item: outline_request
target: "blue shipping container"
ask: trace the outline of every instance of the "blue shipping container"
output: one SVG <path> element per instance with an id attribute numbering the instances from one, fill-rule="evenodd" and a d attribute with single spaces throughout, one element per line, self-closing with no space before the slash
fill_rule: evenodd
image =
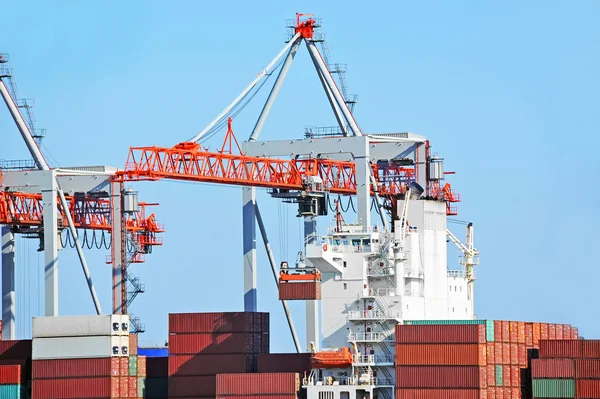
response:
<path id="1" fill-rule="evenodd" d="M 26 386 L 16 385 L 0 385 L 0 399 L 17 399 L 26 398 L 26 394 L 24 391 Z"/>
<path id="2" fill-rule="evenodd" d="M 138 356 L 155 357 L 168 357 L 168 348 L 166 347 L 153 347 L 141 348 L 142 347 L 138 348 Z"/>

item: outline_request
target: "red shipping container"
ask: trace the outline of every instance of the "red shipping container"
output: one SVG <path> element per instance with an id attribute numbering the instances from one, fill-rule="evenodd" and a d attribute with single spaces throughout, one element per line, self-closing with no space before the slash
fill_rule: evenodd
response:
<path id="1" fill-rule="evenodd" d="M 274 395 L 230 395 L 219 397 L 219 399 L 223 398 L 224 399 L 297 399 L 297 394 L 276 394 Z M 206 397 L 192 398 L 193 399 L 214 399 L 214 396 L 210 397 Z M 185 399 L 190 399 L 189 397 Z"/>
<path id="2" fill-rule="evenodd" d="M 168 377 L 168 357 L 146 357 L 146 377 Z"/>
<path id="3" fill-rule="evenodd" d="M 398 366 L 396 369 L 396 388 L 484 388 L 486 385 L 485 374 L 481 374 L 481 370 L 485 371 L 487 367 L 467 366 Z"/>
<path id="4" fill-rule="evenodd" d="M 482 365 L 486 365 L 486 350 L 485 345 L 476 344 L 396 344 L 396 365 Z"/>
<path id="5" fill-rule="evenodd" d="M 540 323 L 540 340 L 545 340 L 549 339 L 549 335 L 548 333 L 549 327 L 548 323 Z"/>
<path id="6" fill-rule="evenodd" d="M 600 379 L 600 359 L 576 359 L 575 362 L 575 374 L 576 378 L 587 379 L 593 378 L 596 379 Z"/>
<path id="7" fill-rule="evenodd" d="M 518 341 L 518 322 L 516 321 L 510 321 L 509 324 L 509 342 L 512 343 L 517 343 Z"/>
<path id="8" fill-rule="evenodd" d="M 247 374 L 219 374 L 216 378 L 217 396 L 226 395 L 241 395 L 274 394 L 294 394 L 300 390 L 300 378 L 298 373 L 263 373 Z"/>
<path id="9" fill-rule="evenodd" d="M 487 364 L 495 364 L 495 343 L 488 343 L 487 345 L 486 343 L 487 359 Z"/>
<path id="10" fill-rule="evenodd" d="M 527 346 L 525 345 L 519 345 L 518 350 L 519 351 L 518 356 L 518 365 L 523 368 L 527 368 L 528 364 Z"/>
<path id="11" fill-rule="evenodd" d="M 403 344 L 423 344 L 430 343 L 434 344 L 455 343 L 459 344 L 480 343 L 485 343 L 485 325 L 397 325 L 395 331 L 396 343 Z"/>
<path id="12" fill-rule="evenodd" d="M 538 323 L 534 322 L 533 324 L 532 322 L 533 339 L 533 343 L 534 347 L 538 347 L 539 343 L 539 341 L 541 338 L 541 323 Z"/>
<path id="13" fill-rule="evenodd" d="M 258 372 L 261 373 L 284 372 L 296 372 L 303 376 L 304 372 L 309 373 L 311 369 L 310 362 L 310 353 L 288 353 L 284 354 L 258 354 Z"/>
<path id="14" fill-rule="evenodd" d="M 561 340 L 565 339 L 564 335 L 564 331 L 565 325 L 561 324 L 557 324 L 556 326 L 556 330 L 555 335 L 557 340 Z"/>
<path id="15" fill-rule="evenodd" d="M 126 398 L 128 397 L 129 393 L 129 377 L 118 377 L 119 379 L 119 393 L 121 397 Z"/>
<path id="16" fill-rule="evenodd" d="M 138 334 L 130 334 L 129 337 L 129 354 L 132 355 L 137 355 L 138 353 Z"/>
<path id="17" fill-rule="evenodd" d="M 61 399 L 84 398 L 119 398 L 119 381 L 123 378 L 117 377 L 93 377 L 91 378 L 48 379 L 36 380 L 32 380 L 32 392 L 31 397 L 38 399 Z"/>
<path id="18" fill-rule="evenodd" d="M 496 399 L 496 388 L 488 388 L 487 391 L 488 399 Z"/>
<path id="19" fill-rule="evenodd" d="M 0 360 L 19 360 L 30 359 L 32 356 L 32 340 L 0 340 Z"/>
<path id="20" fill-rule="evenodd" d="M 520 368 L 517 366 L 510 366 L 511 376 L 511 386 L 514 387 L 520 387 Z"/>
<path id="21" fill-rule="evenodd" d="M 533 347 L 533 323 L 525 323 L 525 342 L 526 346 L 530 348 Z"/>
<path id="22" fill-rule="evenodd" d="M 506 343 L 510 342 L 510 322 L 508 321 L 502 321 L 502 342 Z"/>
<path id="23" fill-rule="evenodd" d="M 102 377 L 119 376 L 121 368 L 121 359 L 127 360 L 127 358 L 84 358 L 80 359 L 66 359 L 44 360 L 36 360 L 32 361 L 32 379 L 62 378 L 77 377 Z"/>
<path id="24" fill-rule="evenodd" d="M 511 352 L 510 349 L 510 343 L 503 343 L 502 346 L 502 353 L 503 355 L 502 360 L 502 364 L 505 365 L 509 365 L 510 363 Z"/>
<path id="25" fill-rule="evenodd" d="M 124 358 L 119 358 L 120 364 L 119 375 L 123 377 L 128 377 L 129 375 L 129 358 L 127 357 L 122 357 Z"/>
<path id="26" fill-rule="evenodd" d="M 600 398 L 600 380 L 585 380 L 581 379 L 576 381 L 576 390 L 578 398 L 582 398 L 591 399 Z"/>
<path id="27" fill-rule="evenodd" d="M 488 365 L 487 367 L 486 365 L 487 371 L 487 384 L 488 388 L 491 387 L 495 386 L 495 365 Z"/>
<path id="28" fill-rule="evenodd" d="M 396 389 L 396 393 L 395 398 L 398 399 L 480 399 L 480 390 L 476 389 Z"/>
<path id="29" fill-rule="evenodd" d="M 516 387 L 511 389 L 511 398 L 514 399 L 521 399 L 521 391 L 520 387 Z"/>
<path id="30" fill-rule="evenodd" d="M 487 389 L 481 389 L 480 392 L 480 399 L 488 399 L 488 393 Z"/>
<path id="31" fill-rule="evenodd" d="M 496 320 L 494 322 L 494 341 L 497 342 L 502 342 L 502 321 Z"/>
<path id="32" fill-rule="evenodd" d="M 169 376 L 206 376 L 227 373 L 241 373 L 252 372 L 250 358 L 250 356 L 243 354 L 228 354 L 224 355 L 175 355 L 169 356 L 168 368 Z"/>
<path id="33" fill-rule="evenodd" d="M 23 374 L 24 368 L 20 365 L 0 365 L 0 385 L 14 385 L 24 383 L 26 383 L 23 378 Z"/>
<path id="34" fill-rule="evenodd" d="M 191 313 L 169 314 L 169 333 L 211 333 L 215 332 L 228 333 L 263 332 L 268 332 L 268 313 L 250 312 L 214 312 L 212 313 Z"/>
<path id="35" fill-rule="evenodd" d="M 138 377 L 127 377 L 129 381 L 128 382 L 128 398 L 136 398 L 138 397 L 137 392 L 138 394 Z"/>
<path id="36" fill-rule="evenodd" d="M 322 295 L 321 285 L 321 281 L 310 281 L 306 282 L 296 282 L 280 283 L 278 284 L 279 298 L 281 300 L 320 300 Z"/>
<path id="37" fill-rule="evenodd" d="M 531 363 L 531 372 L 532 378 L 575 378 L 575 361 L 572 359 L 533 359 Z"/>
<path id="38" fill-rule="evenodd" d="M 137 373 L 138 377 L 146 377 L 147 371 L 147 369 L 146 364 L 147 360 L 146 356 L 139 356 L 138 354 L 138 368 Z"/>
<path id="39" fill-rule="evenodd" d="M 480 366 L 479 369 L 479 376 L 480 384 L 479 388 L 483 389 L 482 390 L 487 388 L 487 366 Z"/>
<path id="40" fill-rule="evenodd" d="M 540 358 L 582 358 L 582 340 L 540 340 L 539 347 L 539 354 Z"/>
<path id="41" fill-rule="evenodd" d="M 511 366 L 503 366 L 502 370 L 503 376 L 503 387 L 510 387 L 511 385 L 511 372 L 510 370 Z"/>
<path id="42" fill-rule="evenodd" d="M 268 352 L 268 334 L 258 333 L 200 333 L 196 334 L 191 334 L 169 335 L 169 354 L 232 354 L 255 353 L 264 353 Z"/>
<path id="43" fill-rule="evenodd" d="M 519 364 L 519 355 L 518 344 L 514 343 L 510 343 L 510 364 L 516 366 L 520 365 Z"/>
<path id="44" fill-rule="evenodd" d="M 526 342 L 526 333 L 525 322 L 519 322 L 521 321 L 517 322 L 517 343 L 521 344 L 525 344 Z"/>
<path id="45" fill-rule="evenodd" d="M 551 323 L 548 327 L 548 339 L 553 340 L 557 339 L 556 338 L 556 324 Z"/>
<path id="46" fill-rule="evenodd" d="M 216 375 L 210 376 L 175 376 L 169 377 L 168 386 L 169 394 L 169 398 L 182 397 L 188 397 L 215 396 L 216 392 Z"/>
<path id="47" fill-rule="evenodd" d="M 578 339 L 579 337 L 578 332 L 578 328 L 574 327 L 573 326 L 572 338 L 570 339 Z"/>
<path id="48" fill-rule="evenodd" d="M 600 340 L 579 340 L 582 344 L 582 357 L 587 358 L 596 359 L 600 359 Z"/>
<path id="49" fill-rule="evenodd" d="M 493 364 L 502 364 L 503 358 L 503 354 L 502 350 L 503 348 L 503 344 L 498 342 L 495 342 L 494 345 L 494 357 L 495 363 Z"/>

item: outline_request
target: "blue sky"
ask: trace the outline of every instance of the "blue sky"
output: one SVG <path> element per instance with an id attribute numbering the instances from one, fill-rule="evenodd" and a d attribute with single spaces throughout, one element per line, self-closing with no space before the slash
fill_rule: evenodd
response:
<path id="1" fill-rule="evenodd" d="M 591 1 L 447 2 L 307 2 L 297 3 L 277 1 L 245 2 L 157 1 L 103 2 L 6 0 L 4 6 L 0 52 L 10 53 L 21 96 L 36 99 L 37 126 L 49 129 L 44 148 L 63 166 L 98 164 L 124 166 L 129 146 L 157 145 L 172 146 L 199 131 L 248 84 L 284 45 L 284 22 L 297 11 L 314 13 L 322 18 L 333 60 L 348 64 L 349 91 L 360 95 L 355 117 L 365 132 L 411 131 L 429 137 L 436 153 L 446 158 L 446 169 L 458 172 L 450 181 L 463 198 L 458 219 L 474 221 L 481 259 L 476 286 L 476 312 L 480 318 L 531 320 L 573 323 L 588 337 L 600 337 L 596 293 L 600 274 L 596 252 L 599 188 L 595 181 L 600 168 L 593 148 L 597 146 L 600 51 L 599 3 Z M 242 310 L 243 299 L 241 257 L 241 193 L 239 188 L 167 182 L 136 184 L 141 200 L 161 203 L 156 216 L 166 226 L 165 245 L 130 270 L 144 281 L 147 292 L 137 298 L 130 310 L 143 319 L 148 331 L 142 341 L 156 342 L 166 338 L 168 312 Z M 302 137 L 305 125 L 331 125 L 335 123 L 308 56 L 302 47 L 261 136 L 265 139 Z M 258 193 L 278 262 L 286 248 L 287 258 L 292 261 L 299 246 L 299 227 L 294 210 Z M 60 253 L 61 314 L 92 313 L 93 309 L 75 253 L 71 250 Z M 27 318 L 42 309 L 38 292 L 40 263 L 34 242 L 19 242 L 19 311 Z M 259 310 L 272 312 L 273 351 L 293 350 L 264 253 L 259 249 Z M 27 158 L 26 149 L 6 110 L 0 112 L 0 159 Z M 88 251 L 92 272 L 104 309 L 110 309 L 110 267 L 104 264 L 105 251 Z M 261 94 L 233 123 L 238 138 L 247 138 L 266 92 Z M 298 326 L 303 330 L 303 306 L 292 304 Z M 27 320 L 18 322 L 19 336 L 28 336 Z M 288 228 L 280 234 L 278 224 L 287 214 Z M 463 238 L 463 227 L 452 225 L 453 232 Z M 222 135 L 210 140 L 213 148 L 221 142 Z M 448 260 L 457 262 L 458 253 L 452 250 Z"/>

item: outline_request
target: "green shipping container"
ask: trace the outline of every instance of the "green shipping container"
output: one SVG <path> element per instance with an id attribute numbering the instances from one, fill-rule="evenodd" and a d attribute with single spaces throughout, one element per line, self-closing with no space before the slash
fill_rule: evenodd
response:
<path id="1" fill-rule="evenodd" d="M 129 372 L 129 376 L 137 376 L 138 367 L 137 360 L 137 355 L 131 355 L 129 358 L 129 368 L 128 366 Z"/>
<path id="2" fill-rule="evenodd" d="M 495 386 L 499 387 L 503 387 L 503 366 L 501 365 L 496 365 L 495 368 Z"/>
<path id="3" fill-rule="evenodd" d="M 575 380 L 571 379 L 533 379 L 533 398 L 575 398 Z"/>
<path id="4" fill-rule="evenodd" d="M 10 384 L 12 385 L 0 385 L 0 399 L 17 399 L 26 398 L 25 387 L 20 385 Z"/>
<path id="5" fill-rule="evenodd" d="M 146 397 L 145 392 L 145 383 L 146 377 L 138 377 L 138 381 L 137 385 L 138 389 L 137 397 L 140 398 L 144 398 Z"/>
<path id="6" fill-rule="evenodd" d="M 494 342 L 494 320 L 467 319 L 468 320 L 405 320 L 402 324 L 411 325 L 485 325 L 486 329 L 486 342 Z"/>

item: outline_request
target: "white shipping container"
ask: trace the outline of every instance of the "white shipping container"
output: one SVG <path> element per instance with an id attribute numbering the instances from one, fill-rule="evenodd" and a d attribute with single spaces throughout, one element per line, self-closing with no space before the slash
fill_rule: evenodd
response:
<path id="1" fill-rule="evenodd" d="M 51 359 L 93 358 L 118 357 L 124 357 L 129 355 L 129 338 L 124 336 L 90 336 L 86 337 L 71 337 L 49 338 L 33 338 L 32 360 Z"/>
<path id="2" fill-rule="evenodd" d="M 129 335 L 129 315 L 100 315 L 98 316 L 70 316 L 48 317 L 34 317 L 32 324 L 32 338 L 38 338 L 65 337 L 88 336 Z"/>

